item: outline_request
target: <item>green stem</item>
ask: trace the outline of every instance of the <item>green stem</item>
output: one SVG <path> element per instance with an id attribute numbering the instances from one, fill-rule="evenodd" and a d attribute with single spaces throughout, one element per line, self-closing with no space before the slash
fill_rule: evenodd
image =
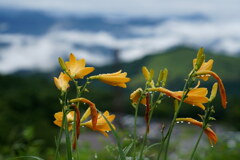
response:
<path id="1" fill-rule="evenodd" d="M 178 115 L 181 107 L 185 98 L 186 98 L 189 91 L 191 90 L 189 90 L 190 84 L 191 86 L 193 82 L 192 77 L 193 73 L 194 75 L 194 71 L 193 69 L 190 73 L 186 82 L 183 89 L 183 95 L 180 102 L 178 107 L 174 114 L 174 116 L 172 120 L 171 124 L 168 130 L 168 132 L 165 137 L 164 140 L 164 142 L 166 138 L 167 140 L 166 148 L 164 156 L 164 160 L 167 160 L 168 151 L 170 140 L 174 125 L 175 125 L 175 122 Z"/>
<path id="2" fill-rule="evenodd" d="M 200 141 L 204 131 L 204 128 L 202 128 L 202 130 L 197 141 L 197 143 L 196 143 L 194 148 L 192 152 L 190 160 L 192 160 L 194 156 L 195 153 Z"/>
<path id="3" fill-rule="evenodd" d="M 159 153 L 158 154 L 157 160 L 160 160 L 161 155 L 164 145 L 165 140 L 164 139 L 164 128 L 162 128 L 161 135 L 160 149 Z"/>
<path id="4" fill-rule="evenodd" d="M 64 126 L 65 130 L 66 142 L 67 151 L 67 154 L 68 160 L 72 160 L 72 154 L 71 145 L 69 133 L 68 128 L 67 116 L 68 112 L 65 112 L 64 115 L 63 119 L 65 120 L 63 120 L 65 124 L 65 128 Z"/>
<path id="5" fill-rule="evenodd" d="M 57 160 L 59 155 L 59 149 L 61 141 L 63 129 L 63 126 L 65 126 L 65 119 L 64 121 L 65 116 L 64 118 L 63 116 L 62 127 L 60 127 L 60 131 L 57 139 L 56 145 L 55 160 Z M 66 106 L 67 93 L 68 92 L 63 92 L 61 93 L 62 99 L 62 110 L 63 114 L 65 112 L 64 109 L 65 104 Z"/>
<path id="6" fill-rule="evenodd" d="M 147 84 L 146 83 L 144 91 L 142 92 L 138 101 L 136 105 L 134 105 L 135 109 L 134 124 L 133 143 L 133 160 L 137 159 L 136 158 L 136 147 L 137 135 L 136 131 L 137 133 L 137 124 L 138 110 L 139 104 L 140 104 L 144 94 L 146 93 Z"/>
<path id="7" fill-rule="evenodd" d="M 204 131 L 206 128 L 209 121 L 209 119 L 211 115 L 211 110 L 212 110 L 211 106 L 211 102 L 209 102 L 208 105 L 207 110 L 205 110 L 205 114 L 204 116 L 202 130 L 197 141 L 193 150 L 191 156 L 190 160 L 192 160 L 196 151 L 202 136 Z"/>

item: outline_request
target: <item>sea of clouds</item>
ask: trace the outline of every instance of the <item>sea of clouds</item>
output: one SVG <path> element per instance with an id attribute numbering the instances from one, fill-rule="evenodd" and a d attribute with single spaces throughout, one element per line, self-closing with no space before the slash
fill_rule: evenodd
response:
<path id="1" fill-rule="evenodd" d="M 196 12 L 203 13 L 210 18 L 205 20 L 175 19 L 173 18 L 166 21 L 147 25 L 129 25 L 124 29 L 133 36 L 129 36 L 119 37 L 115 35 L 110 31 L 105 30 L 93 31 L 61 28 L 57 24 L 52 26 L 46 33 L 39 36 L 20 33 L 4 33 L 8 28 L 8 24 L 0 22 L 0 44 L 9 44 L 3 47 L 0 46 L 0 73 L 6 74 L 21 70 L 34 70 L 49 71 L 54 70 L 57 65 L 57 58 L 61 56 L 66 60 L 70 52 L 73 53 L 79 58 L 85 58 L 88 64 L 92 64 L 98 66 L 109 64 L 113 62 L 113 58 L 109 55 L 104 54 L 102 50 L 94 49 L 90 48 L 102 47 L 110 50 L 115 49 L 120 49 L 120 59 L 125 62 L 130 62 L 134 60 L 139 59 L 149 54 L 153 54 L 157 52 L 166 50 L 176 46 L 183 45 L 196 48 L 203 47 L 208 50 L 212 50 L 216 52 L 222 52 L 231 56 L 239 55 L 240 51 L 240 28 L 240 22 L 237 18 L 236 6 L 233 4 L 238 2 L 233 0 L 231 3 L 219 5 L 219 11 L 214 6 L 217 1 L 209 2 L 204 0 L 199 6 L 195 6 L 192 2 L 186 0 L 188 5 L 183 5 L 179 2 L 180 8 L 175 5 L 175 12 L 169 11 L 167 7 L 172 8 L 171 4 L 164 4 L 168 7 L 154 5 L 158 1 L 150 0 L 154 3 L 145 5 L 145 1 L 140 1 L 139 11 L 130 7 L 137 3 L 134 1 L 124 8 L 127 4 L 121 3 L 120 10 L 116 4 L 110 7 L 105 5 L 99 4 L 99 6 L 91 5 L 87 2 L 80 6 L 82 13 L 87 14 L 91 9 L 95 13 L 103 13 L 109 17 L 114 21 L 114 16 L 109 16 L 109 13 L 126 13 L 127 15 L 140 17 L 144 14 L 150 17 L 155 17 L 159 14 L 167 16 L 181 13 L 183 15 L 195 13 Z M 58 16 L 63 16 L 65 12 L 59 12 L 68 9 L 67 12 L 75 15 L 80 12 L 78 7 L 68 4 L 62 3 L 55 1 L 43 1 L 38 5 L 25 0 L 19 5 L 21 8 L 37 10 L 53 10 L 58 12 L 53 12 Z M 9 1 L 2 0 L 1 5 L 7 7 L 15 5 L 15 0 Z M 225 8 L 226 14 L 221 9 Z M 162 7 L 162 11 L 158 9 Z M 75 47 L 79 45 L 83 47 Z"/>
<path id="2" fill-rule="evenodd" d="M 90 32 L 75 30 L 61 30 L 52 29 L 45 34 L 40 36 L 36 36 L 20 34 L 0 34 L 0 42 L 10 44 L 9 46 L 5 47 L 0 50 L 0 73 L 11 73 L 21 69 L 38 69 L 44 71 L 52 70 L 57 64 L 57 57 L 61 56 L 64 57 L 71 52 L 76 54 L 77 57 L 85 58 L 88 64 L 101 65 L 105 65 L 112 62 L 112 58 L 96 50 L 94 51 L 82 48 L 76 48 L 75 45 L 80 44 L 89 48 L 92 46 L 100 46 L 111 49 L 120 49 L 120 59 L 123 61 L 132 61 L 144 57 L 145 55 L 154 53 L 158 51 L 163 51 L 172 47 L 182 45 L 189 46 L 197 48 L 203 46 L 208 49 L 218 52 L 223 52 L 230 55 L 236 55 L 240 50 L 240 35 L 235 33 L 240 33 L 240 22 L 236 22 L 224 24 L 213 22 L 192 22 L 186 21 L 172 20 L 165 23 L 158 24 L 151 26 L 129 26 L 128 30 L 135 35 L 134 37 L 118 38 L 110 33 L 105 31 L 95 32 Z"/>

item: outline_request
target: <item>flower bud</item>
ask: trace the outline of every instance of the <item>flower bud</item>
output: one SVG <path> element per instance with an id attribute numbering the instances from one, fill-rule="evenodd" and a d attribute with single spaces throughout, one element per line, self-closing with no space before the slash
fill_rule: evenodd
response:
<path id="1" fill-rule="evenodd" d="M 67 71 L 67 68 L 64 61 L 60 56 L 58 59 L 60 65 L 63 70 L 63 71 Z"/>
<path id="2" fill-rule="evenodd" d="M 142 68 L 142 72 L 146 80 L 149 81 L 150 79 L 150 73 L 148 69 L 144 66 Z"/>
<path id="3" fill-rule="evenodd" d="M 202 48 L 200 48 L 197 55 L 197 59 L 194 67 L 195 71 L 198 71 L 201 66 L 205 60 L 204 49 Z"/>
<path id="4" fill-rule="evenodd" d="M 209 103 L 210 102 L 214 101 L 212 100 L 215 99 L 217 93 L 218 87 L 218 83 L 217 82 L 215 83 L 214 84 L 212 88 L 211 94 L 209 99 Z"/>
<path id="5" fill-rule="evenodd" d="M 162 86 L 163 88 L 166 84 L 168 75 L 168 69 L 166 67 L 163 71 L 163 77 L 162 82 Z"/>

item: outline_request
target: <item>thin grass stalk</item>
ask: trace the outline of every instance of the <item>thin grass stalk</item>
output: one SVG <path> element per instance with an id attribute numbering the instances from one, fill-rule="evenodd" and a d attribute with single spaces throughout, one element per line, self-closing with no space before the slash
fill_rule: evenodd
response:
<path id="1" fill-rule="evenodd" d="M 98 110 L 98 111 L 105 120 L 110 128 L 111 128 L 111 130 L 117 142 L 118 149 L 119 151 L 120 159 L 122 160 L 126 160 L 126 157 L 123 151 L 123 148 L 119 137 L 117 133 L 114 129 L 112 125 L 104 115 L 103 113 L 102 115 L 102 112 Z"/>
<path id="2" fill-rule="evenodd" d="M 158 153 L 157 160 L 160 160 L 161 155 L 164 145 L 164 141 L 165 143 L 164 138 L 164 127 L 162 126 L 161 136 L 160 147 L 160 151 Z"/>

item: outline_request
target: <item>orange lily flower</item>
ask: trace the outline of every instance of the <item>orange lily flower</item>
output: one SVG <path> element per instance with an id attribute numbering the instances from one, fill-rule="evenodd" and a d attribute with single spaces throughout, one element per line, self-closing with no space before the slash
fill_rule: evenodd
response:
<path id="1" fill-rule="evenodd" d="M 98 114 L 98 118 L 96 126 L 96 128 L 94 128 L 92 124 L 92 120 L 90 120 L 84 123 L 81 123 L 81 126 L 85 126 L 93 130 L 95 130 L 101 132 L 104 136 L 108 136 L 107 132 L 111 131 L 111 129 L 108 124 L 107 122 L 101 114 Z M 115 115 L 110 115 L 108 111 L 106 111 L 102 114 L 109 120 L 107 121 L 111 122 L 115 119 Z M 115 126 L 111 123 L 111 124 L 113 127 L 115 131 Z"/>
<path id="2" fill-rule="evenodd" d="M 219 84 L 219 88 L 221 97 L 221 100 L 223 108 L 226 108 L 227 102 L 227 100 L 225 88 L 223 84 L 221 79 L 215 72 L 211 71 L 212 67 L 214 61 L 211 58 L 208 62 L 204 62 L 200 68 L 196 73 L 196 76 L 197 74 L 199 78 L 205 80 L 203 81 L 207 81 L 210 76 L 211 76 L 217 80 Z M 196 61 L 196 59 L 193 60 L 193 65 L 195 65 Z"/>
<path id="3" fill-rule="evenodd" d="M 85 78 L 83 77 L 89 74 L 94 71 L 94 67 L 85 67 L 85 60 L 83 59 L 77 60 L 75 56 L 71 53 L 69 57 L 69 61 L 65 62 L 68 73 L 70 74 L 72 78 L 81 79 Z"/>
<path id="4" fill-rule="evenodd" d="M 218 140 L 217 136 L 213 130 L 209 127 L 208 127 L 204 129 L 204 133 L 208 136 L 209 141 L 211 145 L 216 144 Z M 203 123 L 196 120 L 192 118 L 177 118 L 176 121 L 182 121 L 189 122 L 193 124 L 202 128 L 203 127 Z"/>
<path id="5" fill-rule="evenodd" d="M 198 72 L 205 71 L 211 71 L 212 67 L 214 61 L 211 59 L 207 62 L 203 62 L 201 66 L 197 72 L 200 71 Z M 199 76 L 199 78 L 205 80 L 203 81 L 207 81 L 210 76 L 211 75 L 205 74 L 207 75 L 203 75 Z M 195 66 L 197 59 L 194 59 L 193 62 L 193 66 Z"/>
<path id="6" fill-rule="evenodd" d="M 56 119 L 53 123 L 60 127 L 62 127 L 63 116 L 63 112 L 58 112 L 54 114 L 55 119 Z M 72 111 L 67 114 L 68 129 L 69 131 L 72 130 L 73 124 L 72 126 L 74 119 L 74 111 Z"/>
<path id="7" fill-rule="evenodd" d="M 187 98 L 184 99 L 184 102 L 192 105 L 197 106 L 205 110 L 205 106 L 201 103 L 206 103 L 208 102 L 208 98 L 206 96 L 208 92 L 207 88 L 195 88 L 191 90 L 190 90 L 187 95 Z M 181 100 L 184 93 L 182 92 L 184 91 L 176 91 L 174 92 L 164 88 L 160 87 L 161 88 L 152 88 L 148 90 L 151 91 L 156 91 L 165 93 L 168 96 L 170 96 L 180 101 Z"/>
<path id="8" fill-rule="evenodd" d="M 97 79 L 107 84 L 114 86 L 118 86 L 124 88 L 126 88 L 127 87 L 125 83 L 129 82 L 130 80 L 131 79 L 127 77 L 126 78 L 127 74 L 126 72 L 121 73 L 121 69 L 120 71 L 114 73 L 104 74 L 100 74 L 95 76 L 91 76 L 90 79 Z"/>
<path id="9" fill-rule="evenodd" d="M 61 72 L 58 78 L 54 77 L 54 82 L 57 88 L 62 91 L 66 92 L 67 88 L 71 87 L 70 86 L 69 84 L 70 78 L 69 76 Z"/>
<path id="10" fill-rule="evenodd" d="M 143 92 L 142 88 L 139 88 L 133 92 L 130 96 L 130 100 L 131 100 L 133 104 L 137 104 L 141 95 L 142 91 Z M 146 97 L 144 98 L 142 98 L 141 103 L 144 105 L 146 105 Z"/>

